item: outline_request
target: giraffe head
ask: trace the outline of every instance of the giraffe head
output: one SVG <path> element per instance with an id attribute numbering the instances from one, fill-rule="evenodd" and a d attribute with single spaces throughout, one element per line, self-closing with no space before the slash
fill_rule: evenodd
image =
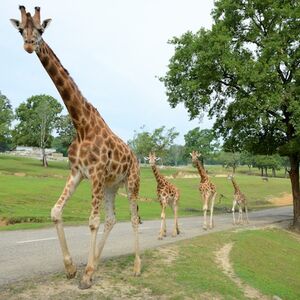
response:
<path id="1" fill-rule="evenodd" d="M 46 19 L 41 24 L 40 15 L 40 7 L 35 7 L 35 13 L 33 17 L 31 15 L 28 11 L 26 14 L 26 10 L 24 6 L 19 6 L 21 13 L 21 21 L 14 19 L 10 19 L 13 25 L 21 34 L 23 38 L 24 42 L 24 48 L 28 53 L 32 53 L 32 52 L 37 50 L 41 41 L 42 35 L 47 27 L 48 27 L 52 19 Z"/>
<path id="2" fill-rule="evenodd" d="M 193 164 L 195 164 L 198 160 L 198 159 L 201 155 L 201 153 L 197 153 L 199 152 L 193 150 L 190 154 L 190 155 L 192 159 Z"/>
<path id="3" fill-rule="evenodd" d="M 150 162 L 148 163 L 152 166 L 153 166 L 157 163 L 155 162 L 161 159 L 158 157 L 157 158 L 154 152 L 150 152 L 148 157 L 144 157 L 145 160 Z"/>

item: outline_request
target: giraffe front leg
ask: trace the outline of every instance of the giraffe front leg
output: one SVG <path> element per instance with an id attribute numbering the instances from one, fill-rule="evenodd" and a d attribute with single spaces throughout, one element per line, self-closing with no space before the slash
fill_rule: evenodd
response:
<path id="1" fill-rule="evenodd" d="M 233 202 L 232 212 L 233 220 L 233 225 L 236 225 L 235 212 L 235 208 L 237 203 L 235 199 Z"/>
<path id="2" fill-rule="evenodd" d="M 166 230 L 165 217 L 165 213 L 166 205 L 163 201 L 162 203 L 161 220 L 161 226 L 158 238 L 160 240 L 162 240 L 164 235 L 165 235 Z"/>
<path id="3" fill-rule="evenodd" d="M 92 202 L 92 209 L 91 214 L 89 220 L 89 225 L 91 233 L 91 237 L 89 253 L 87 266 L 86 267 L 82 278 L 79 284 L 79 289 L 86 289 L 91 287 L 92 283 L 93 275 L 95 271 L 96 267 L 96 242 L 97 234 L 100 224 L 100 205 L 103 198 L 103 182 L 100 178 L 100 182 L 99 184 L 99 180 L 93 179 L 92 180 L 93 191 Z"/>
<path id="4" fill-rule="evenodd" d="M 207 216 L 208 202 L 208 198 L 206 194 L 204 195 L 203 196 L 203 203 L 204 201 L 203 208 L 204 219 L 203 222 L 203 226 L 202 226 L 204 230 L 207 230 Z"/>
<path id="5" fill-rule="evenodd" d="M 51 218 L 55 225 L 57 232 L 61 249 L 62 251 L 64 264 L 67 278 L 70 279 L 75 277 L 77 270 L 76 266 L 73 262 L 67 245 L 65 234 L 63 227 L 62 214 L 63 209 L 68 199 L 71 197 L 82 178 L 79 172 L 72 171 L 72 172 L 67 181 L 63 192 L 51 211 Z"/>
<path id="6" fill-rule="evenodd" d="M 128 181 L 126 186 L 129 200 L 130 201 L 131 217 L 132 229 L 133 227 L 135 241 L 134 242 L 135 255 L 134 268 L 134 274 L 135 276 L 139 276 L 141 272 L 141 260 L 139 254 L 139 238 L 138 233 L 139 219 L 137 202 L 139 190 L 139 176 L 136 174 L 139 174 L 139 170 L 138 166 L 135 165 L 131 170 L 131 171 L 128 177 Z"/>
<path id="7" fill-rule="evenodd" d="M 213 217 L 214 204 L 216 195 L 216 194 L 215 192 L 212 196 L 211 200 L 210 215 L 210 226 L 209 226 L 211 230 L 214 226 Z"/>

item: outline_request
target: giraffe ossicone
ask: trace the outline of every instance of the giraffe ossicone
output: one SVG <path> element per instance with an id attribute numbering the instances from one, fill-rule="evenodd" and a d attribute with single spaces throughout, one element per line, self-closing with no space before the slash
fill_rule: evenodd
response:
<path id="1" fill-rule="evenodd" d="M 67 278 L 73 278 L 76 274 L 76 267 L 71 257 L 67 244 L 62 221 L 63 208 L 83 178 L 88 178 L 92 184 L 92 208 L 89 220 L 89 225 L 91 233 L 91 240 L 87 265 L 79 285 L 81 289 L 89 288 L 92 284 L 93 275 L 96 269 L 104 246 L 110 232 L 116 222 L 115 213 L 115 196 L 120 185 L 125 184 L 131 208 L 131 219 L 134 235 L 135 260 L 134 265 L 134 274 L 139 276 L 141 268 L 141 262 L 139 254 L 138 226 L 139 220 L 137 209 L 137 203 L 140 181 L 138 160 L 130 149 L 107 125 L 95 107 L 86 100 L 69 74 L 52 50 L 42 38 L 43 33 L 50 23 L 51 19 L 47 19 L 41 22 L 39 7 L 35 7 L 35 12 L 33 16 L 27 11 L 24 6 L 20 6 L 21 16 L 21 21 L 13 19 L 11 21 L 21 34 L 24 41 L 24 49 L 29 53 L 35 52 L 55 85 L 62 98 L 69 113 L 76 130 L 76 137 L 69 148 L 68 153 L 71 171 L 63 192 L 54 206 L 51 213 L 52 219 L 55 224 L 62 252 Z M 96 243 L 97 234 L 100 223 L 100 209 L 103 202 L 105 210 L 105 222 L 103 235 L 98 245 Z"/>

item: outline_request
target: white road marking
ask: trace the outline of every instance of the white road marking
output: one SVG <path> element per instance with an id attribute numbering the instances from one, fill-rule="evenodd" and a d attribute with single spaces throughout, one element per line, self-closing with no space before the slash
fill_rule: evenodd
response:
<path id="1" fill-rule="evenodd" d="M 35 242 L 46 241 L 51 240 L 55 240 L 58 238 L 56 237 L 50 237 L 48 238 L 44 238 L 42 239 L 28 240 L 15 242 L 18 244 L 22 244 Z"/>

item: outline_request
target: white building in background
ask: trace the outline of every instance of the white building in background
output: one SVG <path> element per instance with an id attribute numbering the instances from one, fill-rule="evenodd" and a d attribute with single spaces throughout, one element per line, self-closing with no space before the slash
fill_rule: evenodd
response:
<path id="1" fill-rule="evenodd" d="M 42 149 L 38 147 L 18 146 L 14 149 L 15 150 L 5 152 L 10 155 L 33 158 L 38 159 L 42 159 Z M 47 159 L 52 160 L 64 160 L 68 158 L 63 157 L 63 154 L 61 153 L 56 152 L 56 149 L 50 148 L 46 148 L 45 150 L 47 157 Z"/>

